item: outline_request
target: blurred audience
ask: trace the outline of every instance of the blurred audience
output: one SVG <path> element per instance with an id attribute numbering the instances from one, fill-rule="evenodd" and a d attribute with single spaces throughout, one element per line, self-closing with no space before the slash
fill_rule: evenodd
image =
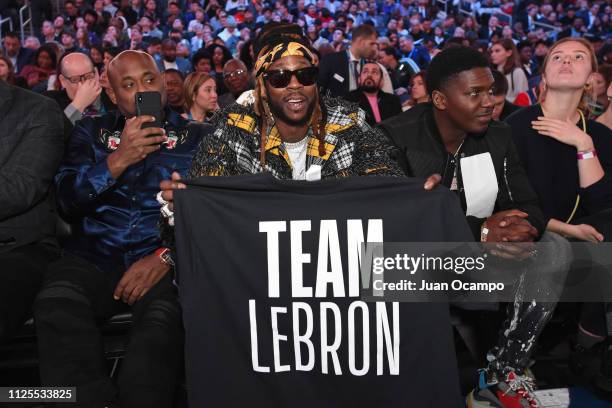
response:
<path id="1" fill-rule="evenodd" d="M 46 89 L 46 82 L 49 78 L 50 75 L 54 73 L 56 69 L 57 59 L 54 49 L 47 45 L 43 45 L 33 55 L 31 63 L 23 67 L 20 74 L 26 81 L 28 87 L 32 89 L 38 88 L 45 81 L 45 85 L 43 89 Z"/>
<path id="2" fill-rule="evenodd" d="M 331 96 L 346 96 L 349 92 L 358 88 L 358 82 L 359 74 L 365 61 L 375 59 L 378 55 L 378 46 L 377 41 L 378 35 L 375 28 L 368 24 L 363 24 L 354 30 L 349 50 L 336 52 L 323 57 L 319 65 L 320 69 L 319 76 L 319 85 L 322 89 L 324 94 L 328 94 Z M 383 83 L 382 88 L 384 92 L 393 93 L 393 88 L 389 75 L 384 67 L 380 64 L 383 75 Z"/>

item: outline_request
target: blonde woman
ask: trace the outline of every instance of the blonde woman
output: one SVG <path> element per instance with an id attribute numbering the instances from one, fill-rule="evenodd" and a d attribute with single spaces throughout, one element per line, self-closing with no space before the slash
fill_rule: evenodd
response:
<path id="1" fill-rule="evenodd" d="M 215 111 L 219 109 L 217 101 L 218 99 L 216 83 L 213 77 L 206 73 L 200 72 L 195 72 L 188 75 L 184 82 L 185 94 L 185 112 L 181 115 L 186 119 L 199 122 L 206 122 Z"/>
<path id="2" fill-rule="evenodd" d="M 608 173 L 612 172 L 612 133 L 605 126 L 588 119 L 588 105 L 592 88 L 593 73 L 597 72 L 597 62 L 591 43 L 581 38 L 565 38 L 554 44 L 545 58 L 542 69 L 543 92 L 540 96 L 540 103 L 522 110 L 506 119 L 513 129 L 514 139 L 521 159 L 531 183 L 539 197 L 540 204 L 548 220 L 547 229 L 574 239 L 596 242 L 609 238 L 604 230 L 610 230 L 610 216 L 598 214 L 612 208 L 612 179 Z"/>
<path id="3" fill-rule="evenodd" d="M 588 109 L 593 86 L 593 75 L 597 70 L 597 61 L 591 44 L 583 38 L 568 37 L 557 42 L 550 49 L 542 65 L 542 88 L 539 104 L 527 107 L 510 116 L 506 121 L 512 128 L 512 133 L 521 161 L 534 188 L 547 221 L 547 230 L 559 233 L 573 240 L 594 242 L 609 241 L 612 235 L 612 131 L 601 124 L 588 119 Z M 605 311 L 602 303 L 585 303 L 582 308 L 577 337 L 578 344 L 571 358 L 572 367 L 581 367 L 589 358 L 593 361 L 595 350 L 591 348 L 606 339 Z M 597 373 L 597 377 L 610 381 L 603 373 Z"/>

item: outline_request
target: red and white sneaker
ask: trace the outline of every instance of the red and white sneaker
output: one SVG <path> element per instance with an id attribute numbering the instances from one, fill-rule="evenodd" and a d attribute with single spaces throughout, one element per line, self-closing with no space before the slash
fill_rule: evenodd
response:
<path id="1" fill-rule="evenodd" d="M 480 374 L 479 381 L 479 386 L 468 395 L 466 402 L 468 408 L 538 408 L 540 405 L 533 393 L 534 387 L 534 383 L 533 379 L 527 376 L 517 374 L 513 371 L 508 372 L 504 381 L 495 381 L 491 383 L 487 381 L 486 373 L 483 369 Z"/>

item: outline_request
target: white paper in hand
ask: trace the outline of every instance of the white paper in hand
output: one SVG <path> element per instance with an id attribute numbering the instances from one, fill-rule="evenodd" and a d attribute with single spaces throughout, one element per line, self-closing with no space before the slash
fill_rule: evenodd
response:
<path id="1" fill-rule="evenodd" d="M 461 159 L 461 172 L 467 207 L 466 215 L 481 218 L 489 217 L 493 211 L 497 196 L 498 190 L 497 178 L 490 153 L 487 152 Z"/>
<path id="2" fill-rule="evenodd" d="M 321 179 L 321 165 L 311 165 L 308 169 L 306 173 L 305 177 L 307 181 L 317 181 Z"/>

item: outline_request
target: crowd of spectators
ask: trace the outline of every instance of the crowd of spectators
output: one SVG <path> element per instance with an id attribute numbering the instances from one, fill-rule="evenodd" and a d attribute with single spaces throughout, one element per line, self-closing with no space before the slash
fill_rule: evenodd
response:
<path id="1" fill-rule="evenodd" d="M 229 92 L 223 76 L 237 71 L 224 71 L 225 64 L 233 59 L 243 62 L 247 75 L 253 67 L 252 40 L 263 25 L 271 21 L 298 23 L 310 39 L 320 59 L 329 54 L 351 48 L 355 29 L 365 24 L 375 27 L 378 54 L 365 58 L 378 61 L 384 67 L 382 90 L 388 92 L 386 70 L 390 77 L 394 93 L 399 97 L 405 110 L 415 103 L 411 93 L 412 75 L 426 69 L 431 59 L 445 47 L 455 44 L 470 45 L 490 56 L 491 64 L 505 75 L 508 82 L 507 101 L 528 106 L 536 101 L 539 69 L 550 45 L 562 37 L 585 37 L 593 44 L 600 64 L 608 64 L 612 55 L 610 24 L 612 5 L 602 0 L 557 1 L 467 0 L 438 1 L 424 0 L 311 0 L 255 1 L 135 0 L 109 1 L 65 0 L 59 14 L 51 14 L 52 7 L 44 1 L 31 3 L 35 36 L 28 36 L 22 44 L 19 36 L 9 33 L 4 36 L 0 77 L 39 92 L 61 89 L 56 73 L 61 55 L 75 51 L 89 54 L 100 73 L 103 87 L 109 89 L 103 74 L 110 59 L 124 49 L 144 50 L 154 57 L 161 72 L 170 69 L 179 71 L 183 79 L 192 71 L 203 72 L 215 78 L 220 101 L 234 100 L 239 94 L 227 99 Z M 593 98 L 596 113 L 602 113 L 608 105 L 604 90 Z M 610 79 L 609 67 L 604 66 L 601 71 L 601 89 L 605 89 Z M 16 9 L 9 2 L 0 12 L 2 16 L 15 16 Z M 1 68 L 12 63 L 13 76 Z"/>

